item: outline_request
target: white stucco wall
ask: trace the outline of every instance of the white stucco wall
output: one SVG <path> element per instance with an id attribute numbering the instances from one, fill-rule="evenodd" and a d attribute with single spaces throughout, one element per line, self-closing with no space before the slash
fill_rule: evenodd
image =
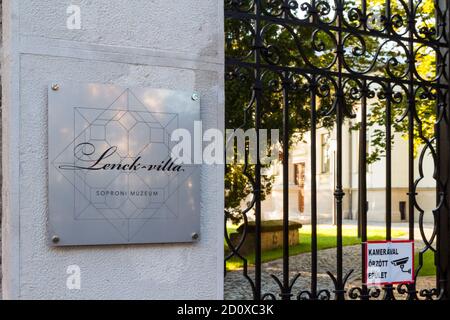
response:
<path id="1" fill-rule="evenodd" d="M 201 114 L 204 129 L 223 126 L 223 1 L 185 0 L 181 1 L 149 0 L 77 0 L 70 1 L 52 0 L 17 0 L 3 2 L 4 54 L 2 59 L 4 108 L 3 119 L 4 166 L 3 213 L 3 297 L 30 299 L 144 299 L 208 299 L 223 298 L 223 168 L 203 166 L 201 178 L 201 239 L 196 244 L 147 245 L 50 248 L 46 243 L 47 202 L 47 86 L 52 83 L 73 82 L 78 83 L 97 82 L 131 87 L 138 86 L 198 91 L 201 95 Z M 67 30 L 66 25 L 66 9 L 69 4 L 76 4 L 81 6 L 82 30 Z M 66 286 L 66 267 L 75 264 L 81 267 L 81 290 L 68 290 Z"/>

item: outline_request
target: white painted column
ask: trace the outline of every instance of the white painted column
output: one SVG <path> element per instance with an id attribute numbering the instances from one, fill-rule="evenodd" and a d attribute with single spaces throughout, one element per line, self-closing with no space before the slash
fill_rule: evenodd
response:
<path id="1" fill-rule="evenodd" d="M 114 84 L 126 87 L 142 86 L 199 92 L 201 96 L 201 115 L 204 129 L 224 127 L 223 40 L 223 2 L 207 0 L 156 1 L 140 0 L 15 0 L 3 2 L 3 46 L 2 69 L 3 101 L 3 262 L 3 299 L 220 299 L 223 295 L 223 168 L 218 166 L 203 166 L 201 177 L 201 239 L 195 244 L 139 245 L 50 248 L 47 242 L 47 212 L 48 208 L 47 185 L 47 86 L 52 83 L 95 83 Z M 66 283 L 68 277 L 67 268 L 71 265 L 79 265 L 81 273 L 81 289 L 69 290 Z M 69 29 L 67 23 L 67 8 L 72 4 L 80 7 L 81 29 Z M 68 23 L 73 28 L 77 23 Z"/>

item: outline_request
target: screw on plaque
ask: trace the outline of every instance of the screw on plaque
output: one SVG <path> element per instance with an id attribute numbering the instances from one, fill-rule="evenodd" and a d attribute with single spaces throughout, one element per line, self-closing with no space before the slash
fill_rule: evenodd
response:
<path id="1" fill-rule="evenodd" d="M 57 243 L 61 240 L 60 239 L 59 237 L 55 235 L 55 236 L 52 237 L 52 242 L 56 244 Z"/>
<path id="2" fill-rule="evenodd" d="M 193 101 L 198 101 L 199 99 L 199 95 L 197 93 L 193 93 L 191 97 Z"/>
<path id="3" fill-rule="evenodd" d="M 52 88 L 53 91 L 58 91 L 60 87 L 59 86 L 58 84 L 53 84 L 51 88 Z"/>
<path id="4" fill-rule="evenodd" d="M 197 233 L 193 233 L 192 235 L 192 239 L 194 240 L 198 240 L 199 236 Z"/>

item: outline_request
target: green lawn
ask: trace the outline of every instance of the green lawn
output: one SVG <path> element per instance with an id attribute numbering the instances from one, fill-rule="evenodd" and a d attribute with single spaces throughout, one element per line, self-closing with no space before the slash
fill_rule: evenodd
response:
<path id="1" fill-rule="evenodd" d="M 336 227 L 329 225 L 320 225 L 317 230 L 318 240 L 317 245 L 319 250 L 336 247 Z M 295 255 L 311 251 L 311 226 L 305 225 L 299 231 L 300 244 L 295 246 L 290 246 L 290 255 Z M 361 240 L 357 236 L 357 226 L 343 226 L 343 245 L 345 246 L 361 244 Z M 368 233 L 368 240 L 381 240 L 385 239 L 385 227 L 369 227 L 367 231 Z M 262 253 L 262 261 L 266 262 L 282 258 L 282 249 L 274 249 L 276 250 L 264 251 Z M 234 257 L 227 262 L 227 270 L 233 270 L 241 268 L 243 265 L 241 260 Z M 401 230 L 392 229 L 392 238 L 398 238 L 403 236 L 407 233 Z M 254 254 L 251 254 L 246 257 L 250 265 L 254 264 Z M 227 229 L 229 233 L 234 232 L 236 228 L 235 226 L 231 226 Z"/>
<path id="2" fill-rule="evenodd" d="M 436 273 L 436 268 L 434 262 L 434 254 L 433 252 L 429 250 L 423 256 L 423 262 L 422 267 L 419 273 L 419 276 L 434 276 Z M 417 252 L 415 255 L 415 271 L 419 265 L 419 255 Z"/>
<path id="3" fill-rule="evenodd" d="M 327 225 L 320 225 L 317 232 L 318 236 L 318 250 L 336 247 L 336 227 Z M 299 235 L 300 245 L 290 247 L 290 254 L 295 255 L 311 251 L 311 226 L 304 226 L 300 230 Z M 434 263 L 434 256 L 433 252 L 429 251 L 423 255 L 423 261 L 419 276 L 432 276 L 436 274 L 436 269 Z M 357 236 L 357 230 L 356 226 L 343 226 L 343 244 L 344 246 L 361 244 L 360 240 Z M 385 240 L 385 228 L 381 227 L 370 227 L 368 230 L 368 240 Z M 282 249 L 275 249 L 277 250 L 266 251 L 262 253 L 262 261 L 266 262 L 282 258 Z M 242 260 L 233 258 L 227 262 L 227 270 L 234 270 L 242 268 Z M 405 231 L 393 229 L 392 234 L 393 239 L 407 235 Z M 246 257 L 250 265 L 254 264 L 254 253 Z M 415 253 L 415 270 L 419 265 L 419 254 Z M 228 226 L 228 233 L 235 232 L 237 226 Z"/>

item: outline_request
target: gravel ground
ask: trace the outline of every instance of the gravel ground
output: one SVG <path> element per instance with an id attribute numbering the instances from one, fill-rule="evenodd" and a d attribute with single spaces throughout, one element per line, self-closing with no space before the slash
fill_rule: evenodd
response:
<path id="1" fill-rule="evenodd" d="M 300 272 L 300 276 L 291 290 L 295 298 L 302 290 L 309 290 L 311 283 L 310 279 L 311 257 L 311 253 L 306 253 L 290 257 L 290 279 L 292 279 Z M 242 270 L 227 272 L 225 279 L 225 300 L 247 300 L 252 299 L 252 292 L 250 282 L 244 278 Z M 318 290 L 327 289 L 331 291 L 334 286 L 331 279 L 325 272 L 329 271 L 336 275 L 336 248 L 318 251 L 318 270 L 317 274 Z M 354 270 L 350 276 L 348 281 L 347 288 L 361 285 L 361 246 L 347 246 L 343 248 L 343 266 L 344 274 L 348 272 L 352 269 Z M 278 299 L 279 287 L 270 275 L 273 274 L 282 279 L 282 259 L 280 259 L 262 264 L 262 293 L 275 293 Z M 425 288 L 429 289 L 435 287 L 434 282 L 435 277 L 419 277 L 417 283 L 418 290 Z M 249 268 L 248 273 L 252 279 L 254 276 L 254 268 Z M 405 298 L 397 294 L 398 299 Z M 334 295 L 330 296 L 333 300 Z"/>

